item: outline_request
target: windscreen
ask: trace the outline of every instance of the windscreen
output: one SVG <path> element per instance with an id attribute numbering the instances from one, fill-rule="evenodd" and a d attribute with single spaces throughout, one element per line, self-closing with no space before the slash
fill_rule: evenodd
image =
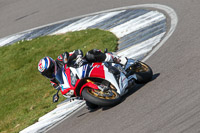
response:
<path id="1" fill-rule="evenodd" d="M 59 69 L 57 72 L 56 76 L 56 80 L 58 80 L 60 84 L 64 84 L 63 78 L 62 75 L 62 69 Z"/>

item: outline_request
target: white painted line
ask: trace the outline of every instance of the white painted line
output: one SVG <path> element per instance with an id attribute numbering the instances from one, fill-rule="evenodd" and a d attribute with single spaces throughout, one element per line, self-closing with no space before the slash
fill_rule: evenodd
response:
<path id="1" fill-rule="evenodd" d="M 153 11 L 149 12 L 143 15 L 131 20 L 127 22 L 117 26 L 109 30 L 112 32 L 119 38 L 120 38 L 128 34 L 136 31 L 143 28 L 158 22 L 165 19 L 166 18 L 163 14 L 158 12 L 159 11 Z"/>
<path id="2" fill-rule="evenodd" d="M 149 6 L 152 6 L 158 9 L 163 10 L 169 15 L 171 21 L 170 25 L 170 29 L 169 30 L 166 34 L 165 36 L 157 46 L 141 61 L 145 61 L 144 62 L 149 58 L 163 45 L 169 38 L 173 33 L 175 30 L 178 23 L 178 17 L 175 11 L 171 8 L 167 6 L 155 4 Z"/>
<path id="3" fill-rule="evenodd" d="M 158 35 L 145 41 L 143 41 L 143 42 L 127 48 L 116 53 L 117 55 L 122 56 L 128 57 L 130 58 L 137 59 L 137 57 L 141 57 L 139 56 L 144 55 L 150 52 L 156 44 L 158 44 L 162 38 L 164 36 L 165 32 L 163 33 Z"/>
<path id="4" fill-rule="evenodd" d="M 81 100 L 74 100 L 76 101 L 69 102 L 66 104 L 58 108 L 57 108 L 45 115 L 40 118 L 39 121 L 32 125 L 24 129 L 25 130 L 20 131 L 20 133 L 32 133 L 43 132 L 47 130 L 47 128 L 49 128 L 53 126 L 53 125 L 57 125 L 58 123 L 62 122 L 62 120 L 68 116 L 69 116 L 76 111 L 85 104 L 85 101 Z"/>
<path id="5" fill-rule="evenodd" d="M 23 36 L 25 34 L 17 34 L 19 35 L 11 36 L 4 38 L 0 39 L 0 47 L 5 45 Z"/>
<path id="6" fill-rule="evenodd" d="M 83 109 L 86 105 L 87 104 L 81 104 L 83 105 L 79 106 L 80 107 L 75 110 L 70 114 L 63 119 L 59 121 L 55 124 L 48 128 L 44 130 L 44 133 L 45 133 L 52 129 L 61 123 L 65 120 L 67 119 L 78 112 L 79 111 Z"/>
<path id="7" fill-rule="evenodd" d="M 78 21 L 73 23 L 58 31 L 57 31 L 54 33 L 52 35 L 64 33 L 72 31 L 78 31 L 86 29 L 91 26 L 101 22 L 114 16 L 120 13 L 126 11 L 124 10 L 122 11 L 113 12 L 109 13 L 106 13 L 99 17 L 99 15 L 92 16 L 86 17 L 82 19 L 81 19 Z"/>

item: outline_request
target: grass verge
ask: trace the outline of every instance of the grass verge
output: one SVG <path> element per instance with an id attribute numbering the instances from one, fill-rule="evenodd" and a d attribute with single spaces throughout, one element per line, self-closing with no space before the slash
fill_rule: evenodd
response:
<path id="1" fill-rule="evenodd" d="M 30 41 L 21 41 L 12 45 L 8 46 L 0 47 L 0 132 L 9 133 L 13 132 L 17 132 L 36 122 L 37 122 L 38 118 L 55 108 L 57 104 L 52 104 L 52 96 L 56 91 L 50 86 L 49 80 L 40 75 L 37 69 L 37 65 L 39 60 L 45 56 L 49 56 L 55 59 L 57 58 L 57 56 L 66 51 L 72 51 L 76 49 L 81 49 L 85 53 L 89 50 L 94 48 L 103 50 L 107 47 L 109 51 L 115 51 L 117 46 L 117 42 L 118 40 L 115 35 L 107 31 L 103 31 L 98 29 L 91 29 L 75 32 L 70 32 L 66 34 L 50 36 L 45 36 L 34 39 Z M 65 99 L 63 97 L 60 102 Z"/>

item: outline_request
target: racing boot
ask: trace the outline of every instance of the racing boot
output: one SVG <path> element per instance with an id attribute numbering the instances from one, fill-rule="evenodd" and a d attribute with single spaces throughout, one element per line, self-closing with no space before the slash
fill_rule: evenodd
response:
<path id="1" fill-rule="evenodd" d="M 125 57 L 124 57 L 113 55 L 109 53 L 105 53 L 106 57 L 105 61 L 108 62 L 113 62 L 117 64 L 120 64 L 124 66 L 127 64 L 128 59 Z"/>

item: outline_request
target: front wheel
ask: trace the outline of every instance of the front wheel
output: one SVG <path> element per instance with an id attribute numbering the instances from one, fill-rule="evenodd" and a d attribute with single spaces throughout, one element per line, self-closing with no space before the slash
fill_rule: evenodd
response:
<path id="1" fill-rule="evenodd" d="M 121 101 L 121 97 L 120 96 L 115 90 L 111 89 L 108 90 L 104 92 L 98 89 L 94 89 L 89 87 L 85 87 L 82 92 L 82 95 L 85 100 L 96 105 L 103 106 L 101 107 L 106 107 L 113 106 L 117 104 Z"/>
<path id="2" fill-rule="evenodd" d="M 152 80 L 153 72 L 151 68 L 151 67 L 144 63 L 139 61 L 140 62 L 138 62 L 134 65 L 133 65 L 131 69 L 132 69 L 133 73 L 135 73 L 137 78 L 137 80 L 135 82 L 139 84 L 147 83 L 148 82 Z"/>

